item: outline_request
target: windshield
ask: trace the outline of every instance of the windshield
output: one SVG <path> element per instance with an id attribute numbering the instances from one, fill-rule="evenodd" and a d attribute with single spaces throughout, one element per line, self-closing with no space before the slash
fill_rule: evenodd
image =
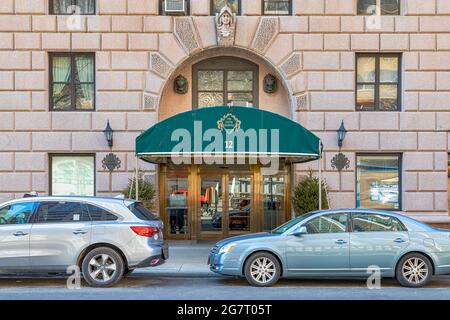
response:
<path id="1" fill-rule="evenodd" d="M 159 220 L 159 217 L 149 211 L 142 203 L 138 202 L 135 202 L 128 206 L 129 210 L 138 218 L 142 220 L 150 221 L 155 220 Z"/>
<path id="2" fill-rule="evenodd" d="M 292 228 L 294 226 L 300 222 L 313 215 L 317 213 L 317 211 L 313 211 L 295 218 L 283 224 L 272 231 L 270 232 L 272 233 L 281 234 Z"/>

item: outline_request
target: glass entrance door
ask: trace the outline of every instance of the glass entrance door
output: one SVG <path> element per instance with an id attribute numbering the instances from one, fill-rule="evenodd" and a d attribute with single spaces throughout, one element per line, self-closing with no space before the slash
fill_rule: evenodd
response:
<path id="1" fill-rule="evenodd" d="M 202 176 L 200 186 L 200 194 L 198 195 L 199 207 L 200 230 L 201 238 L 213 238 L 222 237 L 224 204 L 223 197 L 223 177 L 219 175 L 220 176 Z"/>
<path id="2" fill-rule="evenodd" d="M 251 221 L 253 197 L 252 192 L 252 175 L 244 175 L 219 174 L 221 175 L 202 175 L 200 179 L 200 193 L 198 197 L 199 205 L 200 235 L 200 239 L 218 239 L 238 234 L 247 233 L 251 231 Z"/>

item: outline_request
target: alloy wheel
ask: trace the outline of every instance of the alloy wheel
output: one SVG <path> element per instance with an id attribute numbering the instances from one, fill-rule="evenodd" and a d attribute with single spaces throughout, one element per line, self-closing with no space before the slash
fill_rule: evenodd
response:
<path id="1" fill-rule="evenodd" d="M 426 262 L 418 257 L 411 257 L 404 262 L 402 268 L 402 273 L 404 278 L 410 283 L 416 285 L 426 280 L 429 270 Z"/>
<path id="2" fill-rule="evenodd" d="M 252 278 L 258 283 L 263 284 L 270 282 L 274 278 L 276 274 L 276 267 L 274 263 L 269 258 L 265 257 L 259 257 L 254 260 L 250 266 L 250 273 Z"/>
<path id="3" fill-rule="evenodd" d="M 89 262 L 88 271 L 92 279 L 99 282 L 106 282 L 113 278 L 116 272 L 117 268 L 116 263 L 110 255 L 106 254 L 98 254 L 92 258 Z"/>

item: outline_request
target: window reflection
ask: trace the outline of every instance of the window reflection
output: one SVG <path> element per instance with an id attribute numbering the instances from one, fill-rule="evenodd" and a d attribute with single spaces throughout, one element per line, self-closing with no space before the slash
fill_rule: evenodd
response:
<path id="1" fill-rule="evenodd" d="M 53 196 L 60 195 L 89 196 L 94 196 L 95 193 L 94 188 L 95 166 L 94 156 L 52 156 L 51 161 L 51 192 Z"/>
<path id="2" fill-rule="evenodd" d="M 400 209 L 400 156 L 396 155 L 362 155 L 357 157 L 357 201 L 356 206 L 362 208 Z"/>
<path id="3" fill-rule="evenodd" d="M 166 208 L 167 212 L 168 210 L 170 234 L 184 234 L 188 233 L 188 178 L 181 176 L 175 177 L 171 177 L 167 178 L 166 183 L 166 199 L 167 203 Z"/>
<path id="4" fill-rule="evenodd" d="M 222 231 L 222 213 L 223 209 L 222 192 L 222 188 L 221 177 L 204 177 L 201 182 L 200 209 L 201 231 Z"/>
<path id="5" fill-rule="evenodd" d="M 214 15 L 221 12 L 219 11 L 226 5 L 228 5 L 232 10 L 235 14 L 239 14 L 239 0 L 212 0 L 211 2 L 212 10 L 212 14 Z"/>
<path id="6" fill-rule="evenodd" d="M 267 231 L 273 230 L 284 222 L 284 212 L 285 190 L 285 184 L 284 175 L 279 175 L 277 176 L 264 177 L 263 184 L 263 188 L 264 202 L 263 206 L 264 212 L 264 230 Z"/>
<path id="7" fill-rule="evenodd" d="M 252 181 L 251 176 L 245 176 L 241 177 L 235 176 L 230 176 L 229 185 L 229 231 L 250 231 L 250 220 L 252 208 L 252 203 L 251 199 L 252 195 Z"/>

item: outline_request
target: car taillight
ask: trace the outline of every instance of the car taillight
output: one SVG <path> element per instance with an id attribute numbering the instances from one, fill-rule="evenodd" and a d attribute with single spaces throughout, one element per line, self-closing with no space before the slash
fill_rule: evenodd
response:
<path id="1" fill-rule="evenodd" d="M 135 233 L 141 236 L 148 237 L 153 237 L 154 235 L 159 233 L 159 229 L 157 227 L 147 226 L 133 226 L 131 227 L 130 227 Z"/>

